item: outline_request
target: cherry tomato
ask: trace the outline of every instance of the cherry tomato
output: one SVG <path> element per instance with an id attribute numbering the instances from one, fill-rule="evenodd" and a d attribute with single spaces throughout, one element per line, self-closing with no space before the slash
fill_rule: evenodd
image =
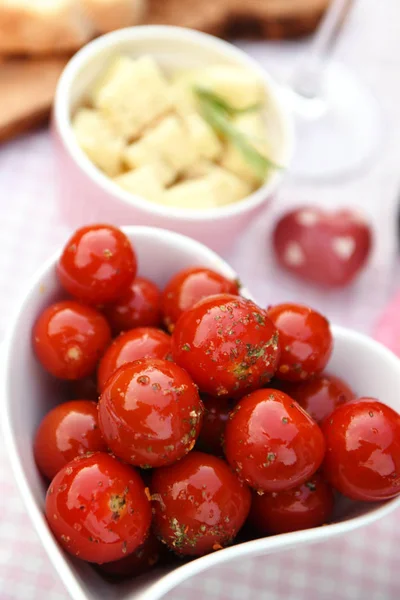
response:
<path id="1" fill-rule="evenodd" d="M 333 339 L 327 319 L 309 307 L 295 304 L 281 304 L 269 308 L 267 314 L 278 330 L 281 349 L 281 354 L 278 369 L 276 373 L 277 378 L 290 381 L 303 381 L 319 373 L 325 368 L 333 349 Z"/>
<path id="2" fill-rule="evenodd" d="M 154 328 L 139 328 L 123 333 L 112 342 L 100 362 L 98 372 L 98 388 L 100 392 L 104 389 L 106 383 L 109 378 L 117 369 L 123 365 L 136 360 L 144 358 L 158 358 L 166 360 L 172 359 L 171 352 L 171 338 L 164 331 Z"/>
<path id="3" fill-rule="evenodd" d="M 374 398 L 362 398 L 337 407 L 321 426 L 325 436 L 327 448 L 323 469 L 328 481 L 343 494 L 355 500 L 370 501 L 381 501 L 400 494 L 400 415 Z"/>
<path id="4" fill-rule="evenodd" d="M 278 221 L 273 234 L 273 247 L 278 261 L 280 265 L 302 279 L 326 287 L 343 287 L 353 281 L 367 262 L 372 246 L 372 233 L 371 228 L 365 220 L 357 213 L 347 210 L 341 210 L 334 212 L 327 212 L 315 206 L 305 206 L 289 212 Z"/>
<path id="5" fill-rule="evenodd" d="M 75 400 L 58 405 L 45 415 L 37 430 L 34 442 L 34 453 L 36 462 L 40 470 L 48 479 L 52 479 L 63 466 L 75 458 L 88 452 L 107 451 L 107 446 L 103 439 L 98 425 L 97 404 L 91 401 L 81 400 Z"/>
<path id="6" fill-rule="evenodd" d="M 72 380 L 83 378 L 90 375 L 94 372 L 98 361 L 111 340 L 111 334 L 109 326 L 103 315 L 94 309 L 80 304 L 74 301 L 64 301 L 52 305 L 45 309 L 36 322 L 33 329 L 33 344 L 36 355 L 45 369 L 58 378 Z"/>
<path id="7" fill-rule="evenodd" d="M 114 303 L 104 307 L 104 312 L 115 334 L 132 329 L 136 327 L 158 327 L 161 323 L 161 292 L 155 283 L 142 277 L 137 277 L 133 282 L 127 292 Z"/>
<path id="8" fill-rule="evenodd" d="M 193 448 L 201 427 L 203 408 L 197 389 L 187 373 L 172 362 L 156 359 L 143 359 L 120 367 L 108 381 L 99 399 L 99 423 L 105 439 L 115 455 L 132 464 L 146 468 L 170 464 L 181 458 Z"/>
<path id="9" fill-rule="evenodd" d="M 153 475 L 151 486 L 153 505 L 153 524 L 156 535 L 172 550 L 178 554 L 199 556 L 221 548 L 231 543 L 247 518 L 250 507 L 251 497 L 249 489 L 237 479 L 224 461 L 211 455 L 192 451 L 188 456 L 171 466 L 156 470 Z"/>
<path id="10" fill-rule="evenodd" d="M 256 391 L 241 399 L 231 414 L 225 430 L 225 451 L 228 461 L 236 471 L 250 486 L 258 491 L 275 492 L 286 490 L 301 484 L 314 474 L 323 460 L 325 447 L 324 439 L 320 428 L 296 402 L 284 393 L 273 389 L 265 389 Z"/>
<path id="11" fill-rule="evenodd" d="M 151 522 L 151 509 L 144 485 L 140 477 L 132 467 L 121 463 L 115 458 L 105 453 L 98 452 L 90 456 L 75 459 L 60 470 L 51 483 L 46 496 L 46 516 L 53 533 L 60 544 L 67 552 L 89 562 L 98 563 L 108 562 L 120 559 L 132 553 L 145 541 Z"/>
<path id="12" fill-rule="evenodd" d="M 252 301 L 236 296 L 226 294 L 213 296 L 200 301 L 191 309 L 183 313 L 176 325 L 172 337 L 172 350 L 175 361 L 189 373 L 202 392 L 215 396 L 232 396 L 236 397 L 266 384 L 274 375 L 279 359 L 279 338 L 276 328 L 267 315 L 265 311 L 256 306 Z"/>
<path id="13" fill-rule="evenodd" d="M 298 402 L 302 407 L 317 423 L 321 423 L 325 418 L 331 414 L 336 407 L 355 398 L 355 394 L 344 381 L 337 377 L 329 374 L 322 373 L 307 381 L 295 383 L 282 381 L 276 386 Z"/>
<path id="14" fill-rule="evenodd" d="M 198 301 L 213 295 L 225 293 L 236 295 L 240 293 L 237 281 L 231 281 L 218 273 L 203 267 L 192 267 L 181 271 L 174 276 L 168 283 L 162 295 L 162 309 L 164 316 L 164 322 L 168 329 L 172 332 L 175 324 L 183 312 L 194 306 Z"/>
<path id="15" fill-rule="evenodd" d="M 202 397 L 205 409 L 202 426 L 198 440 L 197 448 L 218 456 L 224 456 L 223 447 L 223 436 L 229 415 L 236 402 L 232 399 L 225 397 L 215 398 L 204 394 Z"/>
<path id="16" fill-rule="evenodd" d="M 319 474 L 315 474 L 311 479 L 297 487 L 284 491 L 260 495 L 254 492 L 249 518 L 250 522 L 260 535 L 264 535 L 285 533 L 315 527 L 325 524 L 331 516 L 333 510 L 334 500 L 332 489 Z"/>
<path id="17" fill-rule="evenodd" d="M 82 301 L 92 304 L 98 304 L 115 301 L 122 295 L 127 292 L 136 274 L 137 268 L 136 256 L 128 239 L 122 231 L 113 226 L 100 224 L 84 227 L 76 231 L 67 243 L 57 265 L 57 273 L 61 284 L 68 293 Z"/>
<path id="18" fill-rule="evenodd" d="M 163 552 L 163 547 L 160 541 L 156 538 L 154 534 L 150 532 L 144 543 L 140 546 L 131 554 L 123 558 L 116 561 L 105 563 L 99 566 L 99 571 L 111 579 L 119 579 L 138 576 L 148 571 L 157 564 Z"/>

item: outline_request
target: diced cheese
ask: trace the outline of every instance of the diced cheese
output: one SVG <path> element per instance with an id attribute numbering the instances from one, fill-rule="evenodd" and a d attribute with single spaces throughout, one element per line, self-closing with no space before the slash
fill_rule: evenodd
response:
<path id="1" fill-rule="evenodd" d="M 194 209 L 202 209 L 213 208 L 235 202 L 247 196 L 251 191 L 251 186 L 226 170 L 214 165 L 209 170 L 207 174 L 201 177 L 194 179 L 190 179 L 177 184 L 168 189 L 163 195 L 163 204 L 181 208 Z"/>
<path id="2" fill-rule="evenodd" d="M 170 110 L 172 106 L 168 91 L 168 83 L 153 58 L 145 56 L 135 60 L 126 56 L 118 56 L 95 87 L 92 94 L 92 100 L 94 107 L 100 109 L 104 115 L 116 129 L 122 135 L 127 139 L 131 139 L 139 135 L 143 128 Z"/>
<path id="3" fill-rule="evenodd" d="M 215 208 L 217 205 L 215 198 L 214 188 L 212 183 L 206 178 L 200 178 L 181 182 L 173 186 L 164 192 L 162 200 L 163 204 L 168 206 L 192 210 L 197 209 L 204 209 Z"/>
<path id="4" fill-rule="evenodd" d="M 130 171 L 119 176 L 114 179 L 115 183 L 127 191 L 152 201 L 158 202 L 161 198 L 164 192 L 164 188 L 158 176 L 157 171 L 152 165 L 146 165 L 135 170 Z"/>
<path id="5" fill-rule="evenodd" d="M 215 165 L 206 178 L 211 182 L 214 190 L 215 200 L 218 206 L 220 206 L 236 202 L 244 198 L 250 194 L 252 190 L 252 186 L 247 182 L 241 179 L 229 171 Z"/>
<path id="6" fill-rule="evenodd" d="M 79 145 L 93 163 L 108 175 L 112 177 L 116 176 L 121 171 L 122 155 L 124 144 L 123 139 L 117 135 L 107 120 L 103 118 L 99 112 L 93 109 L 81 108 L 75 115 L 72 122 L 72 127 Z"/>
<path id="7" fill-rule="evenodd" d="M 185 171 L 183 174 L 184 179 L 193 179 L 202 177 L 209 174 L 215 167 L 214 163 L 208 160 L 204 159 L 199 159 Z"/>
<path id="8" fill-rule="evenodd" d="M 177 82 L 171 84 L 169 90 L 170 100 L 176 113 L 183 118 L 189 115 L 196 114 L 197 106 L 196 99 L 194 95 L 189 86 L 184 83 Z"/>
<path id="9" fill-rule="evenodd" d="M 221 142 L 211 126 L 198 114 L 194 113 L 195 114 L 188 115 L 185 119 L 187 129 L 199 156 L 206 159 L 213 160 L 218 160 L 222 153 L 223 147 Z"/>
<path id="10" fill-rule="evenodd" d="M 250 113 L 241 115 L 234 118 L 234 124 L 237 130 L 242 131 L 246 138 L 259 153 L 267 157 L 273 155 L 272 147 L 268 143 L 266 126 L 262 117 L 259 113 L 254 113 Z M 262 184 L 262 180 L 257 172 L 248 161 L 237 147 L 231 141 L 227 144 L 221 160 L 221 165 L 254 186 Z"/>
<path id="11" fill-rule="evenodd" d="M 265 99 L 265 89 L 262 80 L 250 69 L 233 65 L 215 64 L 183 74 L 178 78 L 178 82 L 182 85 L 184 81 L 189 86 L 198 86 L 209 90 L 224 100 L 231 106 L 237 109 L 245 109 L 255 105 L 263 104 Z"/>
<path id="12" fill-rule="evenodd" d="M 124 160 L 126 164 L 132 168 L 153 162 L 155 160 L 161 160 L 171 167 L 177 174 L 183 171 L 195 162 L 197 155 L 194 145 L 183 125 L 182 121 L 177 116 L 171 115 L 166 117 L 152 129 L 147 131 L 139 141 L 135 142 L 128 147 L 124 153 Z"/>

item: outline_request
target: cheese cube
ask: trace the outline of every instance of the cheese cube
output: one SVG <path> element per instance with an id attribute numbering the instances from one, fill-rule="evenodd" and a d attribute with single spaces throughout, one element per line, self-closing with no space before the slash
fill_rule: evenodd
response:
<path id="1" fill-rule="evenodd" d="M 259 113 L 249 113 L 235 117 L 233 121 L 236 129 L 240 131 L 246 136 L 246 140 L 261 154 L 268 158 L 269 157 L 273 158 L 273 151 L 272 144 L 268 142 L 266 125 L 262 117 Z M 221 162 L 221 165 L 249 183 L 254 186 L 259 186 L 263 181 L 259 174 L 249 162 L 240 150 L 230 141 L 226 146 Z"/>
<path id="2" fill-rule="evenodd" d="M 124 160 L 126 164 L 132 168 L 153 162 L 155 160 L 161 160 L 171 167 L 177 174 L 183 171 L 196 161 L 197 155 L 194 144 L 192 142 L 180 119 L 177 116 L 171 115 L 166 117 L 152 129 L 147 131 L 140 140 L 130 145 L 124 152 Z"/>
<path id="3" fill-rule="evenodd" d="M 168 84 L 157 64 L 151 57 L 145 56 L 135 60 L 126 56 L 117 57 L 92 91 L 92 100 L 94 107 L 99 109 L 121 135 L 127 139 L 131 139 L 139 135 L 143 128 L 170 110 L 172 107 L 168 92 Z"/>
<path id="4" fill-rule="evenodd" d="M 194 179 L 202 177 L 209 174 L 215 167 L 214 163 L 205 159 L 199 159 L 192 165 L 188 169 L 187 168 L 183 174 L 184 179 Z"/>
<path id="5" fill-rule="evenodd" d="M 167 190 L 163 195 L 163 204 L 181 208 L 194 209 L 207 209 L 225 205 L 240 200 L 246 196 L 251 192 L 251 186 L 226 170 L 214 165 L 206 175 L 197 178 L 184 181 L 173 186 Z"/>
<path id="6" fill-rule="evenodd" d="M 205 178 L 200 178 L 181 182 L 173 186 L 164 192 L 162 200 L 163 204 L 171 207 L 184 208 L 189 210 L 214 208 L 217 206 L 212 182 Z"/>
<path id="7" fill-rule="evenodd" d="M 220 140 L 210 125 L 198 114 L 194 113 L 185 117 L 185 122 L 191 139 L 200 157 L 211 160 L 218 160 L 222 153 L 223 147 Z"/>
<path id="8" fill-rule="evenodd" d="M 239 201 L 249 195 L 252 191 L 252 186 L 247 182 L 241 179 L 229 171 L 220 167 L 216 166 L 208 173 L 207 180 L 210 181 L 213 188 L 215 201 L 218 206 L 221 206 Z"/>
<path id="9" fill-rule="evenodd" d="M 197 104 L 196 99 L 189 85 L 185 83 L 180 83 L 179 81 L 171 84 L 169 90 L 170 100 L 176 113 L 181 117 L 185 118 L 189 115 L 195 114 L 197 109 Z"/>
<path id="10" fill-rule="evenodd" d="M 97 110 L 83 108 L 78 110 L 72 121 L 72 127 L 79 145 L 91 161 L 106 174 L 113 177 L 121 171 L 122 152 L 124 147 L 124 143 L 121 137 L 118 136 L 108 122 Z"/>
<path id="11" fill-rule="evenodd" d="M 135 170 L 131 171 L 118 176 L 114 180 L 118 185 L 127 191 L 152 201 L 158 202 L 164 192 L 164 188 L 158 177 L 157 170 L 152 165 L 147 165 Z"/>
<path id="12" fill-rule="evenodd" d="M 188 86 L 197 86 L 209 90 L 221 98 L 228 104 L 237 109 L 245 109 L 257 105 L 263 105 L 265 101 L 265 89 L 262 81 L 258 75 L 251 69 L 233 65 L 215 64 L 180 75 L 178 81 L 182 85 L 185 81 Z"/>

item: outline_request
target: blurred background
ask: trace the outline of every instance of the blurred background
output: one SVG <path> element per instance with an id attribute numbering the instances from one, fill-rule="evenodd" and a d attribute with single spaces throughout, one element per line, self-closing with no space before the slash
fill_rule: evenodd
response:
<path id="1" fill-rule="evenodd" d="M 293 299 L 309 304 L 328 315 L 331 320 L 377 337 L 400 355 L 400 298 L 395 295 L 399 287 L 398 230 L 400 131 L 400 3 L 396 0 L 333 1 L 325 0 L 197 0 L 53 0 L 0 0 L 0 342 L 4 335 L 12 309 L 33 271 L 65 241 L 70 230 L 59 214 L 54 152 L 48 124 L 56 82 L 69 57 L 93 37 L 123 26 L 150 23 L 179 25 L 205 31 L 229 40 L 250 54 L 282 84 L 293 104 L 298 142 L 293 166 L 273 201 L 224 255 L 262 306 Z M 363 530 L 323 545 L 220 567 L 188 581 L 165 597 L 169 600 L 187 600 L 192 597 L 213 600 L 243 600 L 254 598 L 266 600 L 341 599 L 395 600 L 400 596 L 399 566 L 400 519 L 397 513 Z M 272 235 L 282 217 L 304 205 L 331 215 L 342 209 L 361 212 L 374 240 L 349 286 L 319 286 L 280 267 Z M 67 593 L 58 580 L 26 516 L 0 442 L 0 600 L 67 599 Z M 338 111 L 341 119 L 329 120 Z"/>

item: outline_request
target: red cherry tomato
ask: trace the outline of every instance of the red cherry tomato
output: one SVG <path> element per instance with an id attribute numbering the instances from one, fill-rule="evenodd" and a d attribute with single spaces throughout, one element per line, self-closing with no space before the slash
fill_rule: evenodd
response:
<path id="1" fill-rule="evenodd" d="M 137 277 L 133 282 L 127 292 L 114 303 L 104 307 L 104 312 L 115 334 L 132 329 L 136 327 L 158 327 L 161 323 L 161 292 L 157 286 L 151 281 L 142 277 Z"/>
<path id="2" fill-rule="evenodd" d="M 199 301 L 213 295 L 226 293 L 235 295 L 239 294 L 239 289 L 237 281 L 231 281 L 218 273 L 203 267 L 192 267 L 181 271 L 174 276 L 168 283 L 162 295 L 162 309 L 164 316 L 164 322 L 168 329 L 172 332 L 175 324 L 182 313 L 191 308 Z"/>
<path id="3" fill-rule="evenodd" d="M 355 500 L 370 501 L 381 501 L 400 494 L 400 415 L 374 398 L 361 398 L 338 407 L 322 424 L 322 430 L 325 436 L 327 448 L 323 469 L 328 481 L 343 494 Z"/>
<path id="4" fill-rule="evenodd" d="M 102 393 L 99 402 L 99 423 L 105 439 L 115 455 L 132 464 L 146 468 L 170 464 L 181 458 L 192 449 L 198 436 L 202 422 L 203 406 L 196 388 L 189 376 L 183 369 L 171 362 L 157 359 L 144 359 L 123 366 L 110 377 Z"/>
<path id="5" fill-rule="evenodd" d="M 334 500 L 332 489 L 319 474 L 315 474 L 309 481 L 289 490 L 260 495 L 254 492 L 249 518 L 250 523 L 259 534 L 264 535 L 285 533 L 315 527 L 325 524 L 331 516 L 333 510 Z"/>
<path id="6" fill-rule="evenodd" d="M 366 263 L 369 256 L 372 244 L 372 235 L 371 228 L 360 215 L 347 210 L 342 210 L 335 212 L 326 212 L 316 207 L 301 207 L 284 215 L 277 224 L 273 236 L 273 246 L 279 264 L 292 273 L 303 279 L 325 287 L 342 287 L 349 284 L 359 273 Z"/>
<path id="7" fill-rule="evenodd" d="M 338 377 L 324 373 L 306 381 L 296 383 L 283 381 L 278 383 L 277 388 L 286 393 L 298 402 L 302 407 L 317 423 L 321 423 L 325 418 L 331 414 L 336 407 L 355 398 L 355 394 L 345 382 Z"/>
<path id="8" fill-rule="evenodd" d="M 331 355 L 333 347 L 333 340 L 328 321 L 321 314 L 306 306 L 288 303 L 274 306 L 268 309 L 267 314 L 278 330 L 281 349 L 281 354 L 278 369 L 276 373 L 277 378 L 290 381 L 303 381 L 321 372 L 325 367 Z"/>
<path id="9" fill-rule="evenodd" d="M 135 551 L 145 540 L 149 530 L 151 519 L 151 508 L 142 480 L 134 469 L 121 463 L 115 458 L 105 453 L 96 453 L 91 456 L 75 459 L 60 470 L 51 483 L 46 496 L 46 516 L 53 533 L 60 544 L 67 552 L 89 562 L 98 563 L 108 562 L 120 559 Z"/>
<path id="10" fill-rule="evenodd" d="M 171 360 L 171 338 L 164 331 L 154 328 L 139 328 L 123 333 L 112 342 L 100 362 L 98 372 L 98 388 L 100 392 L 104 389 L 106 383 L 110 376 L 120 367 L 129 362 L 145 358 L 159 358 L 165 360 Z"/>
<path id="11" fill-rule="evenodd" d="M 235 470 L 250 486 L 258 491 L 276 492 L 292 488 L 304 482 L 314 474 L 323 460 L 325 447 L 324 439 L 320 428 L 296 402 L 284 393 L 273 389 L 266 389 L 256 391 L 241 399 L 231 414 L 225 430 L 225 451 L 228 461 Z"/>
<path id="12" fill-rule="evenodd" d="M 215 398 L 204 394 L 202 397 L 205 409 L 202 426 L 198 440 L 197 447 L 202 450 L 218 456 L 224 456 L 223 447 L 223 437 L 227 421 L 230 413 L 236 403 L 234 400 L 226 397 Z"/>
<path id="13" fill-rule="evenodd" d="M 246 519 L 250 508 L 251 496 L 249 489 L 239 481 L 223 460 L 210 455 L 198 452 L 191 452 L 190 454 L 172 466 L 156 470 L 153 475 L 151 486 L 153 505 L 153 524 L 156 535 L 172 550 L 178 554 L 199 556 L 221 548 L 231 543 Z"/>
<path id="14" fill-rule="evenodd" d="M 256 306 L 252 301 L 236 296 L 225 294 L 204 299 L 183 314 L 176 325 L 172 337 L 172 349 L 174 360 L 189 373 L 202 392 L 215 396 L 238 396 L 264 385 L 271 379 L 277 367 L 279 356 L 279 347 L 277 330 L 267 315 L 265 311 Z"/>
<path id="15" fill-rule="evenodd" d="M 98 361 L 111 340 L 111 334 L 109 326 L 103 315 L 94 309 L 72 301 L 64 301 L 49 306 L 39 317 L 33 328 L 33 344 L 36 355 L 45 369 L 58 378 L 72 380 L 83 378 L 90 375 L 94 372 Z"/>
<path id="16" fill-rule="evenodd" d="M 63 466 L 75 458 L 88 452 L 107 451 L 107 446 L 103 439 L 98 424 L 97 403 L 84 400 L 75 400 L 58 405 L 45 415 L 37 430 L 34 442 L 34 453 L 36 462 L 40 470 L 48 479 L 52 479 Z"/>
<path id="17" fill-rule="evenodd" d="M 148 571 L 158 563 L 163 551 L 163 547 L 160 541 L 156 538 L 154 534 L 150 532 L 144 543 L 131 554 L 119 560 L 111 562 L 105 563 L 99 566 L 99 571 L 111 579 L 120 579 L 132 577 L 136 577 Z"/>
<path id="18" fill-rule="evenodd" d="M 115 301 L 122 295 L 127 292 L 136 274 L 137 268 L 136 256 L 128 239 L 122 231 L 110 225 L 91 225 L 77 230 L 67 243 L 57 265 L 57 273 L 61 284 L 67 292 L 78 299 L 91 304 L 98 304 Z"/>

